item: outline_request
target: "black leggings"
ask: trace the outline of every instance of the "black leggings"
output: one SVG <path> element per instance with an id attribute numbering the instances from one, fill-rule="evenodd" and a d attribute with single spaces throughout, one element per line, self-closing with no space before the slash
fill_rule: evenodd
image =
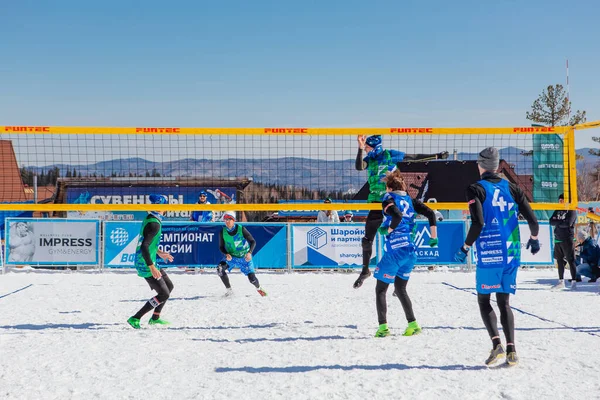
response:
<path id="1" fill-rule="evenodd" d="M 406 318 L 409 323 L 415 321 L 415 319 L 412 307 L 412 303 L 407 293 L 406 288 L 408 281 L 396 277 L 394 282 L 395 290 L 403 308 Z M 389 284 L 382 281 L 378 280 L 376 286 L 376 302 L 379 324 L 387 323 L 387 304 L 386 295 Z"/>
<path id="2" fill-rule="evenodd" d="M 514 333 L 515 329 L 514 324 L 514 316 L 509 301 L 510 294 L 506 293 L 496 293 L 496 298 L 500 313 L 500 318 L 507 343 L 514 343 Z M 491 294 L 478 294 L 477 297 L 482 319 L 490 337 L 491 338 L 499 336 L 497 325 L 497 318 L 493 308 L 491 305 Z"/>
<path id="3" fill-rule="evenodd" d="M 139 319 L 148 312 L 154 308 L 155 309 L 154 314 L 159 316 L 174 287 L 172 282 L 164 269 L 161 269 L 161 278 L 157 280 L 153 277 L 149 277 L 145 278 L 151 289 L 156 291 L 158 294 L 148 301 L 134 316 L 135 318 Z"/>
<path id="4" fill-rule="evenodd" d="M 555 244 L 554 251 L 554 257 L 556 260 L 558 265 L 558 269 L 559 279 L 564 279 L 564 271 L 567 263 L 569 264 L 571 276 L 571 279 L 576 279 L 576 271 L 573 241 L 563 241 Z"/>
<path id="5" fill-rule="evenodd" d="M 149 285 L 151 289 L 157 291 L 157 296 L 154 298 L 160 303 L 155 309 L 155 313 L 160 314 L 174 287 L 172 282 L 164 269 L 160 270 L 162 278 L 158 280 L 152 277 L 145 278 Z"/>
<path id="6" fill-rule="evenodd" d="M 368 271 L 373 249 L 373 243 L 378 229 L 383 221 L 383 214 L 381 210 L 371 210 L 368 215 L 366 220 L 365 227 L 365 235 L 362 239 L 363 261 L 363 272 Z"/>

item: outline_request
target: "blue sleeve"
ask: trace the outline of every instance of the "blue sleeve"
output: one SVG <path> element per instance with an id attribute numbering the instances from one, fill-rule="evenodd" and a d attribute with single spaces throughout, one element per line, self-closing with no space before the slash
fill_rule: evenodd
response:
<path id="1" fill-rule="evenodd" d="M 400 151 L 394 150 L 389 150 L 390 155 L 392 160 L 394 163 L 398 162 L 402 162 L 405 156 L 405 153 Z"/>
<path id="2" fill-rule="evenodd" d="M 200 212 L 194 211 L 193 210 L 191 217 L 192 220 L 194 221 L 198 221 L 198 213 Z"/>

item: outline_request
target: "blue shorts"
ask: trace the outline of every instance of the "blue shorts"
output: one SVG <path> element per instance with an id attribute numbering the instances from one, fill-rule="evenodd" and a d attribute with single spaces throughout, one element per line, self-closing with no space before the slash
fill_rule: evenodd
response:
<path id="1" fill-rule="evenodd" d="M 255 271 L 252 258 L 250 261 L 246 261 L 244 257 L 234 257 L 228 262 L 224 256 L 222 261 L 228 265 L 228 272 L 231 272 L 232 269 L 238 267 L 243 274 L 247 276 L 248 274 L 256 272 Z"/>
<path id="2" fill-rule="evenodd" d="M 518 267 L 481 268 L 476 268 L 476 289 L 477 293 L 486 294 L 498 292 L 501 293 L 506 293 L 515 294 L 516 290 L 516 279 Z"/>
<path id="3" fill-rule="evenodd" d="M 379 280 L 386 283 L 394 283 L 396 277 L 404 280 L 408 280 L 416 262 L 417 258 L 415 252 L 411 250 L 405 250 L 401 249 L 396 251 L 386 251 L 377 265 L 374 273 L 374 277 Z"/>

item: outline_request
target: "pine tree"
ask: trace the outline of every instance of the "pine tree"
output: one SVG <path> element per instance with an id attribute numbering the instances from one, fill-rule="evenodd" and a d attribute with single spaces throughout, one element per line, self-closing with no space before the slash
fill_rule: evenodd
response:
<path id="1" fill-rule="evenodd" d="M 586 111 L 577 110 L 574 115 L 569 118 L 571 111 L 571 103 L 562 85 L 548 86 L 533 103 L 531 112 L 526 112 L 526 118 L 531 121 L 537 124 L 541 124 L 545 126 L 563 126 L 567 125 L 572 126 L 586 121 Z"/>

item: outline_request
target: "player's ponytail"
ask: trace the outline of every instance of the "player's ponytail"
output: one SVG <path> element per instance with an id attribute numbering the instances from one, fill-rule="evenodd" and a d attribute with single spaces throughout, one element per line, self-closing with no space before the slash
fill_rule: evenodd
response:
<path id="1" fill-rule="evenodd" d="M 398 168 L 393 171 L 387 173 L 385 178 L 382 179 L 385 181 L 387 187 L 394 191 L 407 191 L 407 186 L 405 182 L 401 172 Z"/>

